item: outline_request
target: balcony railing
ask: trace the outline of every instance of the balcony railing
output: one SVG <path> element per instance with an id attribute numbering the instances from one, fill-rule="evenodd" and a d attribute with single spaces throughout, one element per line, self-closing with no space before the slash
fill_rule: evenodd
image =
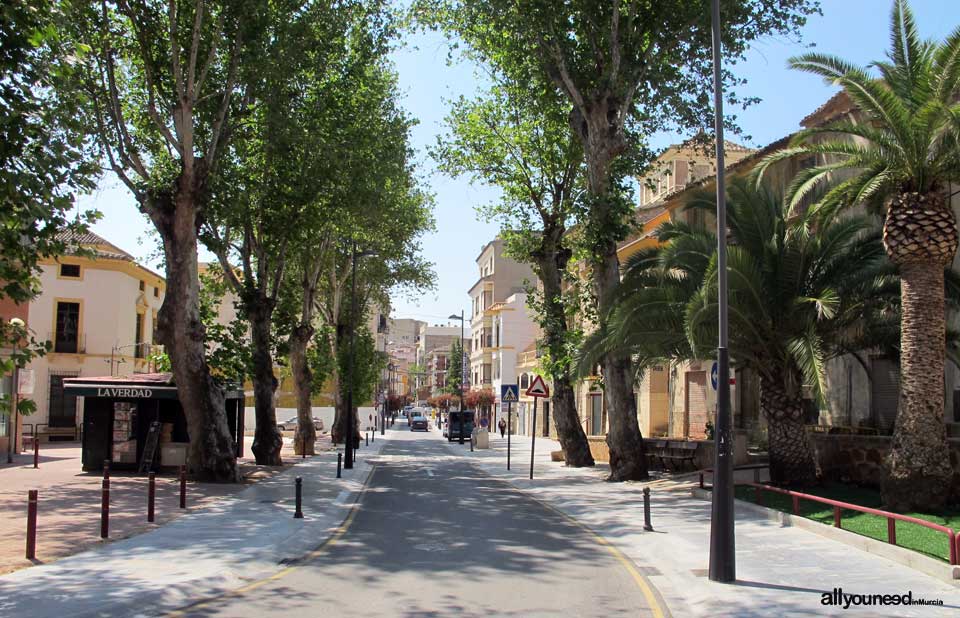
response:
<path id="1" fill-rule="evenodd" d="M 47 340 L 50 341 L 53 347 L 52 351 L 56 353 L 86 354 L 86 339 L 84 333 L 80 333 L 71 339 L 63 336 L 57 337 L 57 333 L 53 332 L 47 332 Z"/>

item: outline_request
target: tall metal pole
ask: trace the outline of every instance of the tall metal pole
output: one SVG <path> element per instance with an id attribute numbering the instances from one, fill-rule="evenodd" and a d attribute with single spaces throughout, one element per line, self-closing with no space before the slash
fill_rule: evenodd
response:
<path id="1" fill-rule="evenodd" d="M 709 580 L 726 583 L 736 581 L 735 554 L 732 422 L 730 404 L 728 340 L 728 298 L 726 242 L 726 218 L 723 121 L 723 91 L 721 79 L 721 29 L 719 0 L 712 0 L 712 44 L 714 83 L 715 131 L 717 170 L 716 183 L 717 217 L 718 291 L 718 323 L 719 329 L 717 358 L 718 368 L 714 479 L 712 499 L 709 569 Z"/>
<path id="2" fill-rule="evenodd" d="M 13 454 L 16 447 L 18 429 L 17 428 L 18 411 L 19 371 L 19 364 L 17 360 L 17 346 L 15 341 L 13 348 L 13 357 L 14 363 L 12 377 L 11 407 L 8 416 L 7 430 L 8 436 L 8 441 L 7 464 L 13 463 Z M 34 440 L 38 439 L 38 434 L 34 430 Z"/>
<path id="3" fill-rule="evenodd" d="M 465 313 L 462 308 L 460 316 L 461 325 L 460 350 L 460 376 L 458 376 L 459 388 L 459 405 L 460 413 L 459 436 L 459 444 L 464 444 L 464 405 L 463 383 L 465 354 L 464 345 L 464 327 Z"/>
<path id="4" fill-rule="evenodd" d="M 352 429 L 353 411 L 355 348 L 355 323 L 357 310 L 356 305 L 356 266 L 357 258 L 356 241 L 352 241 L 351 303 L 350 326 L 350 345 L 348 371 L 348 382 L 346 419 L 344 469 L 352 469 L 354 460 L 353 447 L 353 433 Z"/>
<path id="5" fill-rule="evenodd" d="M 381 435 L 385 435 L 385 424 L 387 413 L 389 390 L 389 384 L 383 395 L 383 399 L 381 416 L 380 429 Z M 388 362 L 388 369 L 389 367 L 389 356 L 387 356 L 387 339 L 385 334 L 384 339 L 384 352 Z M 389 375 L 389 368 L 388 370 L 388 377 Z"/>

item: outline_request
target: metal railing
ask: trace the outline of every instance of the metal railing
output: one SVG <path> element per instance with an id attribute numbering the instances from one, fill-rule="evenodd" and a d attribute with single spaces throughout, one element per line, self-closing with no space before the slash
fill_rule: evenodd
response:
<path id="1" fill-rule="evenodd" d="M 949 545 L 949 565 L 959 565 L 958 557 L 960 553 L 960 537 L 954 529 L 922 519 L 822 497 L 754 482 L 736 483 L 753 487 L 755 492 L 755 503 L 763 507 L 763 492 L 769 492 L 792 497 L 792 511 L 794 515 L 800 515 L 799 509 L 800 501 L 805 500 L 827 505 L 833 507 L 834 527 L 842 529 L 842 511 L 845 509 L 886 518 L 887 522 L 887 543 L 897 546 L 896 527 L 897 521 L 920 526 L 946 534 Z"/>

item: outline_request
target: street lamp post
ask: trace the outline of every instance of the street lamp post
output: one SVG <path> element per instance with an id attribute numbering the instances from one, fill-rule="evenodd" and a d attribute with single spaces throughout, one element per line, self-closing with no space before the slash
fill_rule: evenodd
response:
<path id="1" fill-rule="evenodd" d="M 461 333 L 460 340 L 461 348 L 460 352 L 461 358 L 460 376 L 458 377 L 459 391 L 459 409 L 460 413 L 459 420 L 459 444 L 464 444 L 464 413 L 463 375 L 464 371 L 464 325 L 465 315 L 463 309 L 460 315 L 452 314 L 448 319 L 455 320 L 459 320 L 461 324 Z"/>
<path id="2" fill-rule="evenodd" d="M 358 253 L 356 243 L 354 239 L 351 243 L 351 299 L 349 355 L 348 370 L 348 382 L 346 414 L 344 469 L 352 469 L 354 461 L 354 444 L 353 427 L 354 405 L 354 370 L 356 349 L 355 338 L 357 308 L 356 289 L 356 270 L 357 260 L 361 257 L 373 255 L 373 252 L 367 251 Z"/>
<path id="3" fill-rule="evenodd" d="M 19 400 L 18 402 L 19 388 L 19 365 L 17 345 L 19 341 L 19 334 L 14 332 L 13 351 L 13 360 L 11 406 L 8 416 L 9 420 L 8 425 L 8 443 L 7 464 L 13 463 L 13 452 L 14 452 L 19 430 L 17 425 Z M 10 320 L 10 324 L 17 329 L 23 328 L 26 324 L 19 318 L 14 318 Z"/>
<path id="4" fill-rule="evenodd" d="M 712 43 L 714 86 L 715 141 L 717 165 L 716 186 L 717 216 L 718 324 L 719 329 L 717 357 L 718 372 L 717 391 L 717 412 L 715 436 L 716 442 L 712 497 L 709 569 L 709 579 L 717 582 L 728 583 L 736 580 L 735 557 L 733 469 L 732 452 L 732 426 L 730 404 L 728 340 L 728 297 L 727 281 L 725 180 L 721 68 L 721 29 L 719 0 L 712 0 Z"/>

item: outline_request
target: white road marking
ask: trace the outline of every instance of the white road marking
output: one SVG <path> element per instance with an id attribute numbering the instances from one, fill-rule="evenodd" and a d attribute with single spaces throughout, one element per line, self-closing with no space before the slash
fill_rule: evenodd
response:
<path id="1" fill-rule="evenodd" d="M 352 493 L 348 490 L 342 490 L 338 495 L 334 502 L 337 504 L 343 504 L 347 497 Z"/>
<path id="2" fill-rule="evenodd" d="M 426 472 L 429 477 L 433 477 L 434 475 L 433 470 L 428 468 L 427 467 Z"/>

